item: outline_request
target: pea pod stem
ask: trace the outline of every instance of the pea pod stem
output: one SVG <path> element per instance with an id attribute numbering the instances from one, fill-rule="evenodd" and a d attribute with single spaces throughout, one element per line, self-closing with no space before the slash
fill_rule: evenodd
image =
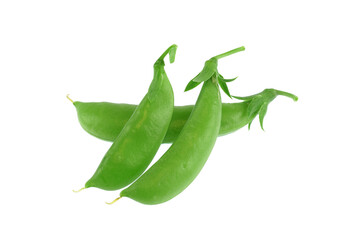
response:
<path id="1" fill-rule="evenodd" d="M 250 128 L 250 126 L 254 118 L 258 115 L 259 115 L 260 124 L 262 129 L 264 130 L 263 125 L 263 121 L 267 111 L 267 108 L 270 102 L 274 100 L 276 97 L 280 95 L 288 97 L 296 101 L 298 100 L 298 97 L 293 94 L 279 90 L 268 88 L 270 89 L 266 89 L 261 92 L 257 94 L 244 97 L 232 96 L 235 98 L 241 100 L 248 101 L 250 103 L 247 110 L 248 112 L 248 117 L 249 121 L 248 128 Z"/>
<path id="2" fill-rule="evenodd" d="M 113 204 L 122 198 L 122 196 L 120 196 L 118 197 L 112 201 L 110 202 L 106 202 L 106 204 L 111 205 Z"/>
<path id="3" fill-rule="evenodd" d="M 241 47 L 234 49 L 224 53 L 218 55 L 212 58 L 220 59 L 236 53 L 240 52 L 245 50 L 245 48 L 246 47 L 242 46 Z"/>
<path id="4" fill-rule="evenodd" d="M 70 97 L 69 95 L 71 94 L 67 94 L 66 96 L 68 100 L 70 100 L 73 104 L 74 102 Z"/>
<path id="5" fill-rule="evenodd" d="M 279 95 L 280 95 L 288 97 L 294 100 L 295 101 L 299 100 L 297 99 L 299 98 L 295 95 L 284 91 L 279 90 L 275 90 L 278 96 Z"/>
<path id="6" fill-rule="evenodd" d="M 175 44 L 172 45 L 160 56 L 155 64 L 155 65 L 159 63 L 162 64 L 164 64 L 164 59 L 168 53 L 169 55 L 170 64 L 171 63 L 173 63 L 175 59 L 175 54 L 177 49 L 177 45 Z"/>
<path id="7" fill-rule="evenodd" d="M 215 82 L 219 81 L 218 82 L 219 87 L 222 89 L 225 94 L 231 98 L 232 98 L 229 91 L 225 81 L 222 79 L 224 79 L 219 73 L 217 69 L 218 64 L 218 60 L 220 59 L 239 52 L 245 50 L 245 47 L 240 47 L 221 54 L 215 56 L 206 61 L 204 66 L 201 72 L 192 79 L 187 85 L 185 89 L 185 91 L 187 91 L 191 90 L 196 87 L 202 82 L 204 82 L 210 80 L 210 79 Z"/>
<path id="8" fill-rule="evenodd" d="M 81 189 L 77 190 L 71 190 L 75 193 L 76 193 L 80 192 L 85 189 L 87 188 L 83 187 Z"/>

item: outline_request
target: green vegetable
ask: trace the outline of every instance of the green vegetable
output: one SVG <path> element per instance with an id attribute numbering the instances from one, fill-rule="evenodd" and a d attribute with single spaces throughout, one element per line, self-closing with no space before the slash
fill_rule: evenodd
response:
<path id="1" fill-rule="evenodd" d="M 155 155 L 164 138 L 171 120 L 173 110 L 174 102 L 173 90 L 164 69 L 165 65 L 163 59 L 168 53 L 170 56 L 170 62 L 174 61 L 175 54 L 177 46 L 172 44 L 159 58 L 154 65 L 154 76 L 147 93 L 124 126 L 108 151 L 105 155 L 95 173 L 85 184 L 85 188 L 94 187 L 100 188 L 106 190 L 114 190 L 122 188 L 126 186 L 136 179 L 147 167 Z"/>
<path id="2" fill-rule="evenodd" d="M 80 124 L 85 131 L 94 136 L 100 139 L 113 142 L 117 137 L 133 113 L 137 106 L 138 105 L 126 104 L 121 104 L 105 102 L 85 102 L 73 101 L 69 98 L 75 106 Z M 256 97 L 256 101 L 259 101 L 267 106 L 274 98 L 270 97 L 265 97 L 267 92 L 275 91 L 277 93 L 281 93 L 282 91 L 271 89 L 267 89 L 260 93 L 246 98 L 234 97 L 245 101 L 237 103 L 222 103 L 222 115 L 219 136 L 222 136 L 236 131 L 246 125 L 251 123 L 255 116 L 255 114 L 260 112 L 250 110 L 255 105 L 252 99 Z M 163 141 L 163 143 L 173 143 L 181 131 L 193 109 L 194 105 L 187 105 L 185 106 L 175 106 L 173 112 L 172 118 L 168 129 Z M 295 99 L 295 95 L 289 94 L 288 96 Z M 253 114 L 249 115 L 251 111 Z M 251 102 L 251 108 L 249 108 Z"/>
<path id="3" fill-rule="evenodd" d="M 217 59 L 244 50 L 244 46 L 237 49 L 230 51 L 225 54 L 216 56 L 205 63 L 205 66 L 201 73 L 188 84 L 186 90 L 188 90 L 198 85 L 193 83 L 204 83 L 196 103 L 192 111 L 190 116 L 176 140 L 160 159 L 147 171 L 131 185 L 120 193 L 120 197 L 129 197 L 136 201 L 146 204 L 158 204 L 170 200 L 184 190 L 195 178 L 203 167 L 211 152 L 219 132 L 221 121 L 222 106 L 218 82 Z"/>

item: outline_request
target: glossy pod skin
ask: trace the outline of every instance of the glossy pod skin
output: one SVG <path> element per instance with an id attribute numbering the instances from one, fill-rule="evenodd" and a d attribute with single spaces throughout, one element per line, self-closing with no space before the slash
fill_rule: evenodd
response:
<path id="1" fill-rule="evenodd" d="M 107 102 L 84 102 L 74 101 L 73 103 L 76 109 L 79 122 L 83 129 L 87 132 L 93 136 L 103 140 L 108 141 L 114 142 L 125 125 L 128 121 L 138 105 L 126 104 L 119 104 Z"/>
<path id="2" fill-rule="evenodd" d="M 195 178 L 203 167 L 211 152 L 219 132 L 221 120 L 221 112 L 222 108 L 219 88 L 216 82 L 209 80 L 204 83 L 195 106 L 190 116 L 176 140 L 162 157 L 134 183 L 120 193 L 120 197 L 127 197 L 144 204 L 158 204 L 170 200 L 184 190 Z"/>
<path id="3" fill-rule="evenodd" d="M 244 50 L 244 47 L 240 47 L 206 61 L 204 69 L 194 78 L 187 84 L 186 91 L 192 89 L 203 82 L 203 85 L 196 103 L 186 123 L 178 136 L 171 146 L 158 161 L 130 186 L 122 191 L 119 198 L 123 197 L 127 197 L 144 204 L 159 204 L 167 201 L 175 197 L 190 185 L 200 172 L 208 158 L 213 148 L 219 133 L 221 123 L 222 111 L 222 105 L 219 87 L 230 96 L 230 94 L 225 82 L 230 80 L 219 78 L 219 74 L 217 70 L 217 63 L 219 58 Z"/>
<path id="4" fill-rule="evenodd" d="M 148 91 L 137 108 L 134 111 L 130 118 L 125 124 L 112 145 L 105 155 L 95 173 L 85 184 L 85 188 L 95 187 L 106 190 L 116 190 L 125 187 L 137 178 L 147 167 L 155 155 L 165 135 L 172 117 L 174 102 L 174 97 L 172 88 L 164 69 L 164 63 L 163 59 L 169 52 L 171 62 L 173 62 L 176 48 L 174 44 L 166 51 L 163 54 L 154 65 L 154 76 Z"/>
<path id="5" fill-rule="evenodd" d="M 121 104 L 106 102 L 83 102 L 75 101 L 73 103 L 76 108 L 80 124 L 85 131 L 98 138 L 107 141 L 114 141 L 117 137 L 138 105 L 126 104 Z M 236 131 L 249 123 L 248 115 L 247 111 L 250 101 L 245 101 L 237 103 L 222 103 L 222 112 L 221 127 L 219 133 L 219 137 Z M 170 143 L 174 142 L 185 124 L 191 113 L 194 105 L 187 105 L 185 106 L 175 106 L 173 112 L 172 118 L 168 129 L 163 141 L 163 143 Z"/>

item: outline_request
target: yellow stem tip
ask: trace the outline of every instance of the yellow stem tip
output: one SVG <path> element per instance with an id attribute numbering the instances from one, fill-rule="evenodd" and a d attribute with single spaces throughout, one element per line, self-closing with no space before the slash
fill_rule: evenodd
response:
<path id="1" fill-rule="evenodd" d="M 76 193 L 77 193 L 85 189 L 85 187 L 82 188 L 78 190 L 71 190 Z"/>
<path id="2" fill-rule="evenodd" d="M 66 95 L 66 96 L 68 100 L 70 100 L 73 104 L 74 102 L 69 96 L 69 94 Z"/>
<path id="3" fill-rule="evenodd" d="M 106 204 L 110 205 L 114 203 L 123 197 L 121 196 L 117 198 L 111 202 L 106 202 Z"/>

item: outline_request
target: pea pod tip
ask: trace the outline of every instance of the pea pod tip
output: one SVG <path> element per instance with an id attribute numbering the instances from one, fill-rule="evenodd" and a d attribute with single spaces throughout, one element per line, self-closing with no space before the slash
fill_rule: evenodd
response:
<path id="1" fill-rule="evenodd" d="M 73 103 L 75 102 L 70 98 L 70 94 L 67 94 L 66 97 L 67 99 Z"/>
<path id="2" fill-rule="evenodd" d="M 76 193 L 80 192 L 85 189 L 87 188 L 85 187 L 80 188 L 82 189 L 76 190 L 71 190 L 75 193 Z"/>
<path id="3" fill-rule="evenodd" d="M 110 202 L 105 202 L 106 204 L 111 205 L 123 197 L 121 196 L 119 196 L 119 197 Z"/>

